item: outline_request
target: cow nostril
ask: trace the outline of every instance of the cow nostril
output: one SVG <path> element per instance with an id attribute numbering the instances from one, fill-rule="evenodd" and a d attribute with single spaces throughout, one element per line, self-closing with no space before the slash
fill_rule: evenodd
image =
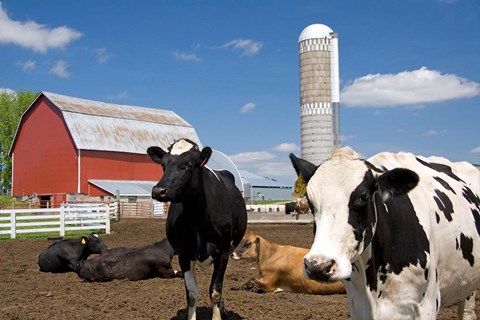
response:
<path id="1" fill-rule="evenodd" d="M 152 197 L 154 198 L 158 197 L 162 197 L 166 196 L 167 192 L 166 188 L 160 187 L 154 187 L 152 191 Z"/>
<path id="2" fill-rule="evenodd" d="M 327 280 L 335 274 L 336 268 L 336 264 L 335 260 L 331 259 L 327 260 L 322 260 L 318 258 L 312 260 L 304 258 L 304 267 L 307 273 L 310 278 L 319 280 L 323 281 Z"/>

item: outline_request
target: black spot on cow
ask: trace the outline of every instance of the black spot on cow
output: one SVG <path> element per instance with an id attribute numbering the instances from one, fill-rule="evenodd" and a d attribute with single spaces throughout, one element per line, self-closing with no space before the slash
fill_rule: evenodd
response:
<path id="1" fill-rule="evenodd" d="M 473 249 L 473 240 L 471 237 L 465 236 L 462 232 L 460 235 L 460 247 L 462 252 L 463 258 L 469 262 L 470 266 L 473 266 L 474 262 L 474 257 L 472 253 Z"/>
<path id="2" fill-rule="evenodd" d="M 474 218 L 476 229 L 478 234 L 480 235 L 480 215 L 479 210 L 473 209 L 471 210 Z"/>
<path id="3" fill-rule="evenodd" d="M 464 186 L 463 191 L 462 193 L 464 197 L 470 204 L 474 204 L 476 207 L 480 209 L 480 199 L 468 186 Z"/>
<path id="4" fill-rule="evenodd" d="M 436 221 L 437 225 L 440 221 L 440 217 L 438 213 L 436 212 L 435 211 Z"/>
<path id="5" fill-rule="evenodd" d="M 430 168 L 430 169 L 443 173 L 447 175 L 453 179 L 460 182 L 463 182 L 459 177 L 454 174 L 450 166 L 448 166 L 443 164 L 435 163 L 430 163 L 423 160 L 417 157 L 415 159 L 423 165 Z"/>
<path id="6" fill-rule="evenodd" d="M 425 280 L 428 280 L 429 271 L 428 267 L 426 270 L 425 268 L 424 275 Z"/>
<path id="7" fill-rule="evenodd" d="M 422 226 L 419 221 L 413 205 L 406 193 L 405 195 L 390 197 L 386 202 L 382 202 L 380 197 L 375 197 L 378 219 L 375 236 L 372 241 L 372 251 L 371 266 L 366 269 L 367 282 L 372 289 L 376 291 L 377 274 L 385 273 L 388 277 L 388 273 L 400 274 L 404 268 L 413 265 L 419 265 L 425 270 L 427 262 L 427 255 L 430 251 L 428 238 Z"/>
<path id="8" fill-rule="evenodd" d="M 456 250 L 459 250 L 459 246 L 460 248 L 458 238 L 455 239 L 456 243 Z"/>
<path id="9" fill-rule="evenodd" d="M 453 205 L 451 201 L 447 195 L 441 191 L 435 188 L 434 193 L 435 194 L 434 199 L 439 209 L 443 212 L 446 219 L 450 222 L 452 221 Z"/>
<path id="10" fill-rule="evenodd" d="M 348 222 L 351 226 L 355 226 L 353 229 L 356 241 L 357 241 L 357 248 L 362 244 L 366 247 L 368 246 L 373 235 L 373 226 L 375 222 L 375 214 L 373 204 L 371 200 L 371 195 L 374 194 L 375 186 L 375 180 L 371 171 L 369 169 L 365 174 L 363 180 L 351 194 L 348 206 L 349 208 L 349 213 Z"/>
<path id="11" fill-rule="evenodd" d="M 441 178 L 437 176 L 435 176 L 434 179 L 442 185 L 445 189 L 451 191 L 453 194 L 457 194 L 456 193 L 446 181 Z"/>

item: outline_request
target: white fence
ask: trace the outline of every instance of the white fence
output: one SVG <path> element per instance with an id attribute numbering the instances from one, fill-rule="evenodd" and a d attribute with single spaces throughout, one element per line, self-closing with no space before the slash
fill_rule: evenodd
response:
<path id="1" fill-rule="evenodd" d="M 10 234 L 10 238 L 14 239 L 18 233 L 58 232 L 60 236 L 65 236 L 65 232 L 81 230 L 104 230 L 108 235 L 110 232 L 110 207 L 107 203 L 106 205 L 80 206 L 63 206 L 59 208 L 41 209 L 28 209 L 0 210 L 0 234 Z"/>

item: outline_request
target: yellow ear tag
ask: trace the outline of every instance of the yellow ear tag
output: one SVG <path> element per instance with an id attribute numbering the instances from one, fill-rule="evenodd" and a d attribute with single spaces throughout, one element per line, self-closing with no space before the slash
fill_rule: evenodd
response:
<path id="1" fill-rule="evenodd" d="M 305 182 L 302 174 L 299 174 L 299 175 L 295 182 L 294 187 L 294 196 L 302 197 L 306 195 L 307 191 L 306 189 L 307 187 L 307 183 Z"/>
<path id="2" fill-rule="evenodd" d="M 84 246 L 86 244 L 86 240 L 83 238 L 82 238 L 81 242 Z"/>

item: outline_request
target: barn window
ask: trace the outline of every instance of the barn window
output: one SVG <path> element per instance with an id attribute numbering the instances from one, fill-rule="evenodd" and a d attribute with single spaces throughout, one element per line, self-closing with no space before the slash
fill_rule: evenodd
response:
<path id="1" fill-rule="evenodd" d="M 137 197 L 135 196 L 129 196 L 128 198 L 128 202 L 130 203 L 134 203 L 137 202 Z"/>

